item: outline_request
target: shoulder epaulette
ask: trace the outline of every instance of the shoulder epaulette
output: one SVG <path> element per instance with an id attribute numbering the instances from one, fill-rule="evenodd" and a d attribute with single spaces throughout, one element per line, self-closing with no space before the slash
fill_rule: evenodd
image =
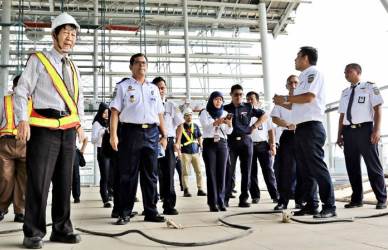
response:
<path id="1" fill-rule="evenodd" d="M 129 79 L 130 78 L 125 78 L 121 79 L 118 83 L 115 84 L 119 84 Z"/>
<path id="2" fill-rule="evenodd" d="M 365 83 L 372 84 L 372 85 L 376 83 L 368 81 Z"/>

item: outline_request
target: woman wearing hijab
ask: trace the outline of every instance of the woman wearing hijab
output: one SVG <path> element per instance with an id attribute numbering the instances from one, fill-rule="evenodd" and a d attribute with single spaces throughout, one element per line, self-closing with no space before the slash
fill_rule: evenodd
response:
<path id="1" fill-rule="evenodd" d="M 109 116 L 108 109 L 109 111 L 108 105 L 102 102 L 101 102 L 97 113 L 94 118 L 92 125 L 92 135 L 91 142 L 97 146 L 97 159 L 99 167 L 100 173 L 100 194 L 105 207 L 110 209 L 111 205 L 109 202 L 108 184 L 110 169 L 110 159 L 103 154 L 102 146 L 102 142 L 103 136 L 107 129 Z"/>
<path id="2" fill-rule="evenodd" d="M 199 119 L 203 130 L 203 157 L 205 164 L 207 179 L 207 191 L 208 189 L 207 202 L 211 212 L 226 211 L 226 208 L 224 203 L 225 193 L 225 177 L 227 160 L 228 156 L 227 135 L 232 133 L 232 117 L 227 112 L 223 110 L 223 104 L 224 100 L 221 92 L 215 91 L 210 96 L 205 110 L 201 111 Z"/>

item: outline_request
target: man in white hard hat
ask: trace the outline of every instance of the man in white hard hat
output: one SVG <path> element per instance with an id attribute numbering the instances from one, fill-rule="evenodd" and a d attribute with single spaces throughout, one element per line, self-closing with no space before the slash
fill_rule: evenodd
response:
<path id="1" fill-rule="evenodd" d="M 49 241 L 68 243 L 79 243 L 81 239 L 78 234 L 74 234 L 70 216 L 70 200 L 72 169 L 75 153 L 75 144 L 77 135 L 80 142 L 84 140 L 84 133 L 81 126 L 84 110 L 82 90 L 79 83 L 80 79 L 79 70 L 67 56 L 75 44 L 80 27 L 74 18 L 66 13 L 62 13 L 52 21 L 52 28 L 53 48 L 47 52 L 36 52 L 30 56 L 24 71 L 15 90 L 15 113 L 18 120 L 18 136 L 21 141 L 27 141 L 27 177 L 28 175 L 26 198 L 25 219 L 23 228 L 24 234 L 23 246 L 27 248 L 43 248 L 43 238 L 46 234 L 46 207 L 50 184 L 52 181 L 52 232 Z M 28 97 L 32 97 L 33 107 L 30 116 L 27 112 L 27 105 Z"/>
<path id="2" fill-rule="evenodd" d="M 188 107 L 184 112 L 184 121 L 181 142 L 182 148 L 181 146 L 183 169 L 183 179 L 184 197 L 191 197 L 188 186 L 189 169 L 191 164 L 195 170 L 198 191 L 197 194 L 199 196 L 206 196 L 206 194 L 203 190 L 202 176 L 201 169 L 201 162 L 199 154 L 199 149 L 202 148 L 202 135 L 199 126 L 192 121 L 192 110 Z"/>

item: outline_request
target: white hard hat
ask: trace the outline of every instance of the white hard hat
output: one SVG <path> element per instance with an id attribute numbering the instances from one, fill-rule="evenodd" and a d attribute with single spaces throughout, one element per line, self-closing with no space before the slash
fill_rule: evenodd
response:
<path id="1" fill-rule="evenodd" d="M 81 30 L 80 29 L 80 27 L 76 20 L 72 16 L 65 12 L 64 12 L 59 15 L 52 21 L 51 29 L 52 33 L 58 27 L 65 24 L 72 24 L 76 26 L 77 31 Z"/>
<path id="2" fill-rule="evenodd" d="M 185 115 L 186 115 L 190 114 L 190 116 L 193 112 L 191 108 L 186 108 L 183 113 Z"/>

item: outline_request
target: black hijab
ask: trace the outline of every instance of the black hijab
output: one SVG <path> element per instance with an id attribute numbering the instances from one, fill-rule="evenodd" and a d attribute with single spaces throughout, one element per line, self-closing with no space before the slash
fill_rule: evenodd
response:
<path id="1" fill-rule="evenodd" d="M 209 98 L 206 108 L 207 111 L 213 119 L 215 119 L 220 118 L 223 112 L 223 103 L 220 108 L 216 108 L 213 103 L 213 100 L 218 97 L 221 97 L 224 101 L 222 93 L 218 91 L 213 91 L 215 92 L 212 92 Z"/>
<path id="2" fill-rule="evenodd" d="M 109 108 L 107 104 L 103 102 L 101 102 L 98 109 L 97 113 L 94 118 L 92 124 L 97 121 L 98 122 L 102 125 L 100 126 L 106 127 L 108 126 L 107 122 L 108 120 L 103 118 L 103 115 L 104 111 L 108 109 L 109 111 Z"/>

